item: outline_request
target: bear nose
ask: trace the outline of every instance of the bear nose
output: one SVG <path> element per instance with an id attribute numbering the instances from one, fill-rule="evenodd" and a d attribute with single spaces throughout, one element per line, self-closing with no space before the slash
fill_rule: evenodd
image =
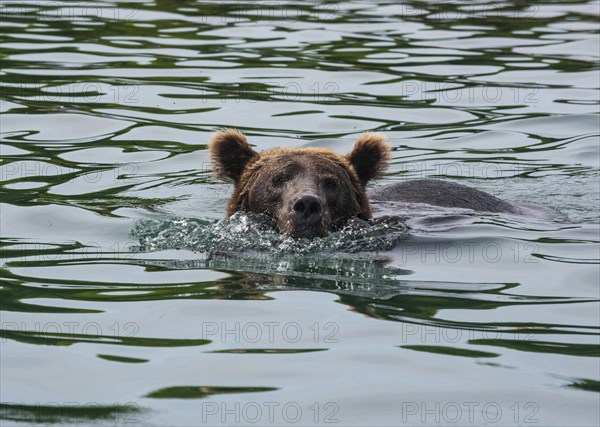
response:
<path id="1" fill-rule="evenodd" d="M 301 195 L 294 203 L 292 207 L 298 222 L 308 226 L 313 225 L 321 220 L 322 216 L 322 209 L 320 200 L 318 197 L 311 195 Z"/>

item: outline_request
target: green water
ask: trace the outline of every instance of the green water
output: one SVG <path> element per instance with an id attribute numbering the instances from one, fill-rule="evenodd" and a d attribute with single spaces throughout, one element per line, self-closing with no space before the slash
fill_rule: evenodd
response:
<path id="1" fill-rule="evenodd" d="M 598 425 L 600 421 L 600 279 L 600 161 L 598 1 L 433 2 L 424 1 L 220 2 L 142 0 L 129 2 L 1 1 L 1 254 L 0 421 L 2 425 L 388 425 Z M 399 226 L 350 231 L 304 246 L 244 217 L 221 223 L 231 186 L 212 177 L 206 147 L 210 132 L 219 127 L 239 127 L 257 148 L 324 146 L 346 154 L 361 131 L 385 132 L 394 149 L 390 173 L 372 186 L 425 177 L 463 182 L 506 199 L 539 204 L 558 211 L 560 221 L 401 206 L 375 206 L 380 212 L 404 216 L 412 230 Z"/>

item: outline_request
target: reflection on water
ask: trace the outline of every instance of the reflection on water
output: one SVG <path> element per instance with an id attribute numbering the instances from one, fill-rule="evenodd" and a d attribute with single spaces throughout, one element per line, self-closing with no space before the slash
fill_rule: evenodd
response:
<path id="1" fill-rule="evenodd" d="M 598 1 L 449 3 L 418 1 L 247 2 L 143 1 L 131 2 L 2 2 L 1 190 L 1 421 L 9 424 L 118 424 L 128 422 L 159 425 L 288 424 L 396 425 L 465 424 L 598 425 L 599 229 Z M 560 219 L 479 214 L 457 210 L 378 204 L 378 213 L 400 216 L 402 221 L 367 227 L 359 223 L 319 241 L 298 241 L 278 235 L 267 221 L 245 215 L 222 219 L 232 186 L 213 178 L 206 149 L 209 133 L 220 126 L 242 128 L 255 148 L 322 146 L 347 154 L 359 132 L 374 130 L 386 133 L 394 149 L 391 168 L 380 184 L 424 177 L 459 181 L 519 203 L 536 203 L 558 211 Z"/>
<path id="2" fill-rule="evenodd" d="M 183 387 L 172 387 L 155 391 L 146 396 L 150 398 L 177 399 L 196 399 L 205 398 L 215 394 L 236 393 L 261 392 L 278 390 L 274 388 L 264 387 L 218 387 L 196 386 L 187 386 Z"/>

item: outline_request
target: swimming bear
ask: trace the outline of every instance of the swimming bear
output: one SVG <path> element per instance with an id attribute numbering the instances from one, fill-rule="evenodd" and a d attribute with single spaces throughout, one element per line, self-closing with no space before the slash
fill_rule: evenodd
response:
<path id="1" fill-rule="evenodd" d="M 360 135 L 349 155 L 340 155 L 327 148 L 273 148 L 259 153 L 252 149 L 242 132 L 232 129 L 212 133 L 209 144 L 210 157 L 217 176 L 231 179 L 235 186 L 227 207 L 228 217 L 239 211 L 246 211 L 266 214 L 276 221 L 280 232 L 296 237 L 312 238 L 325 236 L 330 232 L 342 228 L 352 218 L 367 220 L 373 218 L 369 200 L 420 203 L 438 206 L 469 209 L 480 212 L 520 214 L 524 211 L 518 205 L 498 198 L 485 192 L 460 184 L 438 180 L 418 179 L 382 186 L 367 193 L 366 186 L 369 181 L 380 176 L 387 168 L 391 155 L 391 148 L 382 134 L 367 133 Z"/>

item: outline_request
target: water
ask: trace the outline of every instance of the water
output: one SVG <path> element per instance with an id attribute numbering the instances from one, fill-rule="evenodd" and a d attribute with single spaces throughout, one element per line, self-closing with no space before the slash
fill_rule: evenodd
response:
<path id="1" fill-rule="evenodd" d="M 140 1 L 124 2 L 2 2 L 2 216 L 1 355 L 0 418 L 4 424 L 298 425 L 599 425 L 599 318 L 600 160 L 598 101 L 598 2 L 388 2 L 384 1 L 278 2 Z M 399 224 L 369 230 L 357 226 L 316 243 L 286 239 L 250 216 L 222 221 L 231 186 L 212 177 L 206 149 L 209 132 L 220 127 L 242 128 L 255 148 L 325 146 L 346 154 L 361 131 L 385 132 L 394 148 L 391 170 L 377 185 L 424 177 L 464 182 L 506 199 L 541 204 L 560 213 L 557 220 L 385 205 L 375 206 L 380 212 L 406 216 L 409 232 Z"/>

